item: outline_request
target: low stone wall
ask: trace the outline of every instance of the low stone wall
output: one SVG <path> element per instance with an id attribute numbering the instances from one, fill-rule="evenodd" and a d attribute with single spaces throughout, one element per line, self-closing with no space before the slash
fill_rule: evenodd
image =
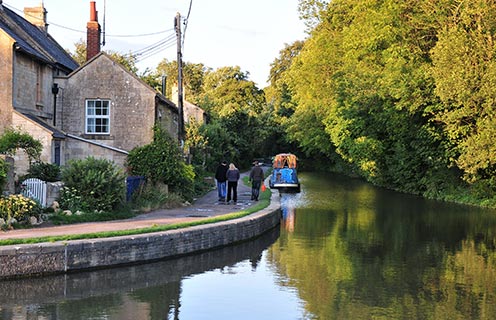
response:
<path id="1" fill-rule="evenodd" d="M 184 255 L 224 246 L 257 237 L 278 225 L 280 221 L 280 206 L 277 192 L 273 193 L 270 206 L 263 210 L 243 218 L 218 223 L 162 232 L 139 235 L 97 239 L 27 245 L 0 246 L 0 278 L 9 278 L 22 276 L 61 273 L 86 269 L 98 268 L 156 260 Z"/>

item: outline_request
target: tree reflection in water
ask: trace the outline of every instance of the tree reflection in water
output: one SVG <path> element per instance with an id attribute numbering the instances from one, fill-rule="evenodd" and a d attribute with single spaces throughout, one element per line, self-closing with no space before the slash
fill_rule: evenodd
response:
<path id="1" fill-rule="evenodd" d="M 304 187 L 298 195 L 282 195 L 281 227 L 257 240 L 211 252 L 152 264 L 51 277 L 0 282 L 0 319 L 33 319 L 37 318 L 60 319 L 206 319 L 201 312 L 208 311 L 208 319 L 478 319 L 496 319 L 496 211 L 431 201 L 374 187 L 362 182 L 337 175 L 299 174 Z"/>
<path id="2" fill-rule="evenodd" d="M 301 175 L 304 188 L 301 204 L 292 211 L 287 211 L 288 218 L 298 210 L 298 219 L 288 219 L 296 223 L 282 221 L 290 228 L 282 228 L 280 240 L 269 249 L 269 261 L 283 276 L 280 285 L 296 287 L 308 313 L 320 319 L 496 319 L 496 215 L 494 211 L 426 200 L 373 187 L 362 182 L 334 175 L 306 175 Z"/>

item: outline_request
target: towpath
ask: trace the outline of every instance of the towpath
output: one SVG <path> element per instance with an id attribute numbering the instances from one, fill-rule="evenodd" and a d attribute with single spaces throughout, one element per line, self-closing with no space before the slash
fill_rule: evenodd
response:
<path id="1" fill-rule="evenodd" d="M 226 204 L 217 202 L 217 189 L 212 190 L 202 197 L 196 200 L 190 205 L 182 207 L 169 209 L 162 209 L 139 215 L 130 219 L 102 222 L 83 223 L 67 225 L 43 227 L 39 227 L 28 229 L 21 229 L 6 231 L 0 231 L 0 239 L 17 239 L 50 236 L 54 236 L 91 233 L 145 228 L 157 225 L 162 225 L 193 221 L 241 211 L 257 203 L 251 200 L 251 188 L 243 183 L 242 179 L 247 173 L 243 173 L 238 184 L 238 200 L 236 204 Z"/>

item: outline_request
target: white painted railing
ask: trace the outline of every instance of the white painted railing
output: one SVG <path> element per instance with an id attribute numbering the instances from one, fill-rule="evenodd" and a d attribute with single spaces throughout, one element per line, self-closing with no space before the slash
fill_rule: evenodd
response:
<path id="1" fill-rule="evenodd" d="M 45 181 L 35 178 L 31 178 L 24 181 L 21 186 L 21 191 L 23 195 L 37 201 L 44 209 L 47 205 L 47 184 Z"/>

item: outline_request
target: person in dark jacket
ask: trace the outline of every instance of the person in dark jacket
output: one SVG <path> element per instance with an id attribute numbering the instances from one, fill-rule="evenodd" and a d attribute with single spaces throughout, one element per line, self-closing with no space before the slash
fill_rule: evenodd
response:
<path id="1" fill-rule="evenodd" d="M 255 161 L 249 175 L 249 180 L 252 184 L 251 195 L 251 200 L 253 200 L 258 201 L 260 190 L 261 185 L 264 178 L 264 172 L 262 168 L 260 166 L 258 161 Z"/>
<path id="2" fill-rule="evenodd" d="M 226 161 L 222 161 L 219 165 L 216 170 L 215 178 L 217 182 L 218 198 L 220 202 L 224 202 L 226 200 L 227 186 L 227 179 L 226 175 L 228 168 L 227 163 Z"/>
<path id="3" fill-rule="evenodd" d="M 233 163 L 230 163 L 229 168 L 226 174 L 228 191 L 227 189 L 227 199 L 226 199 L 229 204 L 232 195 L 232 199 L 236 204 L 237 200 L 237 189 L 238 181 L 240 177 L 240 173 Z"/>

